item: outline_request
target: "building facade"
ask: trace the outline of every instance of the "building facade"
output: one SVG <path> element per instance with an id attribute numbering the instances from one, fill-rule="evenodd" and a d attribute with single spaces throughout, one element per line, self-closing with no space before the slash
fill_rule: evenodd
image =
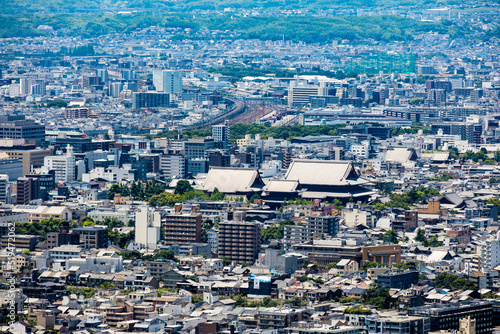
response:
<path id="1" fill-rule="evenodd" d="M 250 222 L 242 222 L 226 221 L 219 224 L 219 246 L 218 253 L 219 257 L 226 257 L 238 263 L 244 263 L 253 264 L 256 258 L 257 258 L 260 247 L 260 226 L 258 223 Z"/>

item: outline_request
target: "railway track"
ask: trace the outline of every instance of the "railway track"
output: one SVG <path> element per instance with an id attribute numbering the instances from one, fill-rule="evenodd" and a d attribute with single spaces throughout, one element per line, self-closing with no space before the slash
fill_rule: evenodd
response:
<path id="1" fill-rule="evenodd" d="M 232 99 L 227 99 L 228 101 L 232 101 L 235 106 L 232 110 L 229 111 L 214 118 L 207 120 L 208 121 L 198 123 L 194 125 L 188 127 L 188 128 L 193 129 L 202 128 L 214 125 L 222 122 L 225 120 L 233 118 L 237 116 L 243 112 L 245 108 L 245 103 L 241 101 Z"/>

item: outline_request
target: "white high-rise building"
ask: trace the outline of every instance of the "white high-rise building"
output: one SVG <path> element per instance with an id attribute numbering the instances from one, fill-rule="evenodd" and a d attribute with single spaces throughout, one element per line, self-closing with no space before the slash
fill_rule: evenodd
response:
<path id="1" fill-rule="evenodd" d="M 291 106 L 300 105 L 304 105 L 309 103 L 309 96 L 323 96 L 327 95 L 327 91 L 328 89 L 324 83 L 322 83 L 319 85 L 314 85 L 299 83 L 292 81 L 290 84 L 288 92 L 288 105 Z"/>
<path id="2" fill-rule="evenodd" d="M 75 168 L 76 162 L 72 147 L 68 144 L 66 154 L 64 155 L 48 156 L 44 158 L 44 167 L 48 170 L 55 170 L 55 183 L 61 183 L 75 181 Z"/>
<path id="3" fill-rule="evenodd" d="M 482 271 L 486 273 L 487 272 L 500 265 L 500 242 L 498 233 L 495 239 L 486 240 L 484 244 L 481 247 L 481 263 Z"/>
<path id="4" fill-rule="evenodd" d="M 179 71 L 163 70 L 153 70 L 153 84 L 157 91 L 172 94 L 182 94 L 182 75 Z"/>
<path id="5" fill-rule="evenodd" d="M 98 69 L 97 71 L 97 75 L 100 77 L 101 81 L 101 82 L 105 83 L 108 82 L 108 73 L 107 69 Z"/>
<path id="6" fill-rule="evenodd" d="M 11 202 L 11 189 L 9 181 L 9 176 L 5 174 L 0 174 L 0 202 L 6 204 L 10 204 Z"/>
<path id="7" fill-rule="evenodd" d="M 160 240 L 161 232 L 161 213 L 146 205 L 140 207 L 140 211 L 136 212 L 135 219 L 135 243 L 139 245 L 149 248 L 156 249 L 157 244 Z"/>
<path id="8" fill-rule="evenodd" d="M 9 87 L 9 96 L 13 98 L 16 97 L 17 97 L 21 94 L 20 91 L 20 85 L 18 84 L 10 84 Z"/>
<path id="9" fill-rule="evenodd" d="M 29 91 L 29 83 L 27 78 L 20 78 L 20 84 L 19 82 L 20 88 L 20 92 L 18 92 L 22 95 L 28 95 Z"/>
<path id="10" fill-rule="evenodd" d="M 120 94 L 123 89 L 123 83 L 119 82 L 114 82 L 109 85 L 109 95 L 115 98 L 118 98 Z"/>
<path id="11" fill-rule="evenodd" d="M 223 123 L 225 124 L 216 125 L 212 126 L 212 137 L 218 142 L 222 142 L 223 144 L 223 148 L 227 148 L 229 146 L 230 142 L 230 125 L 228 120 L 227 120 Z"/>
<path id="12" fill-rule="evenodd" d="M 214 228 L 207 230 L 207 243 L 211 246 L 212 254 L 212 255 L 217 256 L 218 252 L 219 236 L 219 231 L 216 229 L 212 229 Z"/>
<path id="13" fill-rule="evenodd" d="M 178 179 L 186 177 L 187 167 L 187 160 L 185 156 L 176 154 L 169 155 L 162 155 L 160 158 L 160 164 L 159 168 L 161 172 L 162 172 L 166 179 Z"/>

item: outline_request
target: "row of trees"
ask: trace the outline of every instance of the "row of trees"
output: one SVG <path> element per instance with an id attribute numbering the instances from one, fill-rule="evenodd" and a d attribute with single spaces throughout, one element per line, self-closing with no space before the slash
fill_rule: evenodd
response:
<path id="1" fill-rule="evenodd" d="M 114 198 L 115 194 L 119 194 L 124 197 L 130 196 L 137 200 L 149 200 L 152 196 L 160 194 L 164 192 L 166 188 L 165 184 L 158 183 L 151 181 L 144 183 L 137 181 L 138 182 L 133 182 L 130 186 L 126 185 L 113 184 L 110 188 L 108 192 L 108 199 L 112 200 Z"/>
<path id="2" fill-rule="evenodd" d="M 461 158 L 465 160 L 472 160 L 473 162 L 477 162 L 482 161 L 482 163 L 488 165 L 492 165 L 496 163 L 500 163 L 500 151 L 496 151 L 492 152 L 494 157 L 490 158 L 488 155 L 489 153 L 486 148 L 482 148 L 477 152 L 468 151 L 462 154 L 459 153 L 458 148 L 454 147 L 450 147 L 448 151 L 450 154 L 450 158 L 457 160 Z"/>
<path id="3" fill-rule="evenodd" d="M 425 232 L 422 228 L 417 230 L 417 234 L 414 239 L 415 240 L 421 242 L 423 246 L 428 247 L 437 247 L 442 246 L 442 242 L 438 240 L 437 236 L 434 236 L 429 239 L 426 237 Z M 398 238 L 397 232 L 391 229 L 384 233 L 383 237 L 382 238 L 383 242 L 387 243 L 398 244 L 400 240 Z M 408 237 L 407 237 L 402 241 L 408 241 Z"/>
<path id="4" fill-rule="evenodd" d="M 422 229 L 418 229 L 415 238 L 415 240 L 420 242 L 426 247 L 437 247 L 442 246 L 443 243 L 441 241 L 440 242 L 436 236 L 434 236 L 429 239 L 425 236 L 425 231 Z"/>
<path id="5" fill-rule="evenodd" d="M 192 189 L 182 194 L 164 192 L 158 195 L 151 196 L 147 203 L 153 206 L 171 206 L 177 203 L 181 203 L 185 201 L 197 198 L 201 200 L 211 200 L 216 201 L 223 200 L 227 197 L 222 193 L 217 190 L 219 189 L 214 189 L 214 191 L 211 195 L 207 195 L 207 194 L 200 190 L 196 190 Z"/>
<path id="6" fill-rule="evenodd" d="M 273 240 L 271 239 L 279 240 L 283 238 L 284 234 L 284 229 L 286 225 L 292 225 L 296 224 L 293 221 L 289 220 L 283 220 L 285 221 L 281 221 L 278 225 L 272 225 L 268 227 L 261 230 L 261 240 L 264 241 Z"/>
<path id="7" fill-rule="evenodd" d="M 265 124 L 243 124 L 240 123 L 231 125 L 230 138 L 231 142 L 236 142 L 236 140 L 244 138 L 247 133 L 253 136 L 259 133 L 262 139 L 266 139 L 270 137 L 277 139 L 290 139 L 295 137 L 324 135 L 337 135 L 337 129 L 345 127 L 347 124 L 327 125 L 322 125 L 310 126 L 298 125 L 283 127 L 275 127 Z M 149 138 L 175 138 L 179 135 L 186 139 L 193 138 L 206 137 L 211 135 L 211 129 L 188 129 L 180 133 L 176 130 L 163 133 L 153 136 L 149 134 L 144 135 Z"/>
<path id="8" fill-rule="evenodd" d="M 239 65 L 240 66 L 230 66 L 218 67 L 209 69 L 209 72 L 213 73 L 217 73 L 228 76 L 239 78 L 250 76 L 271 76 L 289 78 L 293 78 L 296 74 L 305 75 L 322 75 L 330 78 L 343 79 L 350 77 L 357 77 L 357 73 L 346 73 L 342 71 L 329 71 L 321 70 L 297 72 L 298 71 L 282 68 L 267 68 L 253 67 L 249 66 L 247 67 Z"/>
<path id="9" fill-rule="evenodd" d="M 43 237 L 43 240 L 47 240 L 47 233 L 52 232 L 59 232 L 61 229 L 65 220 L 55 218 L 43 219 L 40 221 L 34 221 L 33 223 L 27 222 L 15 222 L 15 233 L 18 235 L 39 235 Z M 69 223 L 69 228 L 77 227 L 81 224 L 77 223 L 79 222 L 73 221 Z"/>
<path id="10" fill-rule="evenodd" d="M 172 260 L 178 262 L 178 260 L 175 256 L 174 252 L 172 251 L 161 250 L 156 252 L 153 256 L 149 254 L 145 255 L 135 250 L 127 251 L 129 250 L 123 250 L 125 251 L 121 251 L 117 253 L 122 256 L 124 260 L 134 260 L 132 261 L 139 260 L 139 259 L 145 261 L 152 260 L 156 260 L 160 258 L 162 258 L 166 260 Z"/>
<path id="11" fill-rule="evenodd" d="M 440 195 L 439 191 L 433 188 L 429 187 L 420 186 L 420 187 L 401 193 L 403 194 L 393 193 L 390 194 L 390 201 L 386 203 L 383 203 L 377 200 L 373 202 L 373 208 L 377 210 L 381 210 L 385 208 L 402 208 L 408 210 L 412 206 L 416 204 L 421 203 L 432 196 L 436 196 Z"/>
<path id="12" fill-rule="evenodd" d="M 438 274 L 435 279 L 434 283 L 436 288 L 439 288 L 455 290 L 477 290 L 477 286 L 473 282 L 469 280 L 456 275 L 445 273 L 444 272 Z"/>

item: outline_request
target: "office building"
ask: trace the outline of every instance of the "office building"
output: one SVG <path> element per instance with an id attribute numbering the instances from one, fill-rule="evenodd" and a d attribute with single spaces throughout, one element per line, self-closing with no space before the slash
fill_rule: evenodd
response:
<path id="1" fill-rule="evenodd" d="M 147 261 L 146 265 L 146 269 L 151 273 L 151 276 L 159 280 L 165 277 L 163 276 L 167 274 L 171 269 L 171 263 L 162 258 L 163 259 L 153 260 Z"/>
<path id="2" fill-rule="evenodd" d="M 66 108 L 64 111 L 66 120 L 67 119 L 72 119 L 85 118 L 89 118 L 91 112 L 89 108 Z"/>
<path id="3" fill-rule="evenodd" d="M 34 174 L 29 174 L 25 176 L 28 178 L 32 178 L 38 180 L 38 181 L 40 185 L 40 198 L 43 200 L 48 200 L 49 198 L 49 192 L 52 191 L 55 187 L 55 170 L 54 172 L 53 170 L 46 173 Z"/>
<path id="4" fill-rule="evenodd" d="M 308 104 L 310 100 L 310 96 L 323 96 L 327 95 L 327 87 L 323 85 L 316 85 L 298 84 L 295 82 L 291 82 L 288 91 L 288 104 L 290 107 Z"/>
<path id="5" fill-rule="evenodd" d="M 114 82 L 109 84 L 109 95 L 114 98 L 118 98 L 120 94 L 123 89 L 123 83 L 119 82 Z"/>
<path id="6" fill-rule="evenodd" d="M 189 159 L 206 158 L 208 157 L 208 151 L 217 147 L 217 144 L 213 138 L 193 138 L 188 140 L 188 141 L 184 143 L 185 156 Z"/>
<path id="7" fill-rule="evenodd" d="M 49 250 L 63 245 L 80 245 L 80 234 L 76 232 L 69 233 L 69 227 L 67 223 L 62 227 L 60 232 L 51 232 L 47 233 L 47 243 Z"/>
<path id="8" fill-rule="evenodd" d="M 384 273 L 377 276 L 377 287 L 381 288 L 396 289 L 408 289 L 413 285 L 418 283 L 419 275 L 419 271 L 409 270 L 402 271 L 400 270 L 393 270 Z"/>
<path id="9" fill-rule="evenodd" d="M 339 216 L 308 216 L 307 219 L 307 231 L 311 238 L 312 239 L 315 235 L 322 236 L 336 237 L 339 229 Z"/>
<path id="10" fill-rule="evenodd" d="M 214 150 L 210 150 L 207 152 L 208 156 L 208 165 L 211 167 L 230 167 L 231 158 L 230 155 L 221 150 L 215 149 Z"/>
<path id="11" fill-rule="evenodd" d="M 44 165 L 49 171 L 53 169 L 55 176 L 55 183 L 61 183 L 75 181 L 75 164 L 76 162 L 72 147 L 68 145 L 66 154 L 64 155 L 49 156 L 44 158 Z"/>
<path id="12" fill-rule="evenodd" d="M 343 259 L 348 259 L 357 261 L 361 267 L 365 262 L 375 262 L 379 264 L 384 264 L 390 266 L 401 263 L 401 245 L 388 245 L 366 246 L 347 244 L 345 239 L 336 238 L 329 240 L 310 240 L 306 242 L 297 244 L 291 246 L 292 251 L 308 256 L 311 262 L 317 263 L 318 267 L 323 268 L 333 262 L 337 263 Z"/>
<path id="13" fill-rule="evenodd" d="M 223 258 L 226 257 L 235 262 L 253 264 L 258 255 L 260 247 L 260 224 L 253 222 L 244 222 L 227 221 L 219 223 L 219 244 L 218 255 Z"/>
<path id="14" fill-rule="evenodd" d="M 216 229 L 212 229 L 214 228 L 207 230 L 207 241 L 211 248 L 212 257 L 213 256 L 218 256 L 219 236 L 219 231 Z"/>
<path id="15" fill-rule="evenodd" d="M 107 69 L 98 69 L 97 72 L 98 77 L 100 78 L 100 82 L 103 83 L 105 83 L 109 81 L 108 77 L 108 73 Z"/>
<path id="16" fill-rule="evenodd" d="M 483 272 L 488 272 L 496 267 L 500 264 L 500 241 L 497 234 L 497 236 L 495 239 L 485 240 L 481 246 L 480 250 L 481 252 L 481 268 Z"/>
<path id="17" fill-rule="evenodd" d="M 40 198 L 40 180 L 35 178 L 22 177 L 17 179 L 16 203 L 19 205 L 28 205 L 31 200 Z"/>
<path id="18" fill-rule="evenodd" d="M 448 304 L 432 304 L 408 309 L 408 315 L 415 316 L 430 317 L 431 331 L 439 331 L 458 330 L 460 327 L 460 319 L 470 316 L 471 319 L 475 319 L 476 325 L 476 334 L 482 334 L 491 333 L 493 325 L 493 307 L 491 302 L 487 301 L 460 301 L 460 302 Z"/>
<path id="19" fill-rule="evenodd" d="M 29 91 L 29 87 L 28 80 L 27 78 L 20 78 L 19 83 L 19 94 L 25 96 L 23 95 L 28 95 Z"/>
<path id="20" fill-rule="evenodd" d="M 44 158 L 53 154 L 51 149 L 29 149 L 25 150 L 14 147 L 1 147 L 0 151 L 6 154 L 12 159 L 17 159 L 21 161 L 22 165 L 22 171 L 23 177 L 30 173 L 33 169 L 42 167 L 44 164 Z"/>
<path id="21" fill-rule="evenodd" d="M 26 95 L 27 94 L 30 95 L 42 96 L 46 95 L 46 82 L 43 80 L 31 78 L 27 78 L 27 86 L 22 86 L 24 87 L 20 88 L 28 93 L 24 94 L 20 94 L 22 95 Z"/>
<path id="22" fill-rule="evenodd" d="M 199 212 L 199 205 L 193 205 L 192 210 L 188 212 L 182 212 L 182 204 L 175 204 L 175 213 L 167 214 L 164 219 L 165 233 L 165 243 L 168 245 L 189 245 L 195 243 L 201 243 L 202 239 L 202 216 Z"/>
<path id="23" fill-rule="evenodd" d="M 366 328 L 368 334 L 384 334 L 388 333 L 395 334 L 428 334 L 430 331 L 430 320 L 428 317 L 412 316 L 399 316 L 381 317 L 377 315 L 375 316 L 370 316 L 366 318 Z"/>
<path id="24" fill-rule="evenodd" d="M 139 211 L 135 214 L 135 243 L 152 249 L 156 249 L 156 244 L 160 241 L 161 237 L 161 213 L 147 206 L 141 206 Z"/>
<path id="25" fill-rule="evenodd" d="M 122 70 L 122 79 L 127 80 L 135 80 L 137 79 L 137 75 L 136 75 L 135 71 L 131 70 Z"/>
<path id="26" fill-rule="evenodd" d="M 27 142 L 34 144 L 38 146 L 42 146 L 45 140 L 45 126 L 38 124 L 33 120 L 29 120 L 25 119 L 25 116 L 17 116 L 10 115 L 6 116 L 0 116 L 0 139 L 6 138 L 15 139 L 26 139 Z"/>
<path id="27" fill-rule="evenodd" d="M 184 155 L 176 154 L 172 154 L 168 155 L 164 155 L 160 156 L 160 161 L 159 170 L 165 178 L 169 180 L 186 178 L 187 174 L 188 160 Z"/>
<path id="28" fill-rule="evenodd" d="M 97 208 L 96 210 L 88 212 L 87 215 L 95 221 L 100 222 L 107 218 L 116 219 L 122 222 L 126 225 L 128 224 L 130 220 L 136 221 L 136 214 L 130 210 L 126 208 L 120 208 L 116 209 L 110 208 Z"/>
<path id="29" fill-rule="evenodd" d="M 96 248 L 96 249 L 100 248 L 104 248 L 108 247 L 108 233 L 107 229 L 99 227 L 82 227 L 80 228 L 73 228 L 72 232 L 80 234 L 80 244 L 85 248 L 89 249 Z"/>
<path id="30" fill-rule="evenodd" d="M 15 235 L 15 239 L 8 235 L 1 236 L 1 249 L 11 248 L 15 248 L 21 250 L 27 249 L 30 251 L 34 251 L 35 247 L 37 243 L 43 240 L 42 236 L 28 235 Z"/>
<path id="31" fill-rule="evenodd" d="M 309 216 L 303 225 L 285 225 L 283 241 L 288 250 L 291 246 L 307 242 L 315 238 L 328 237 L 328 236 L 333 237 L 337 236 L 339 225 L 339 216 Z"/>
<path id="32" fill-rule="evenodd" d="M 398 215 L 396 219 L 392 221 L 392 229 L 396 231 L 404 231 L 408 232 L 413 231 L 415 230 L 418 224 L 418 212 L 416 211 L 412 211 L 406 210 L 408 211 L 405 211 L 404 215 Z"/>
<path id="33" fill-rule="evenodd" d="M 83 76 L 82 81 L 83 88 L 88 88 L 92 86 L 96 86 L 100 85 L 101 81 L 99 76 Z"/>
<path id="34" fill-rule="evenodd" d="M 17 159 L 0 159 L 0 174 L 3 174 L 8 175 L 10 181 L 16 181 L 18 178 L 23 176 L 23 166 L 21 161 Z"/>
<path id="35" fill-rule="evenodd" d="M 446 90 L 442 89 L 432 89 L 428 91 L 427 99 L 427 103 L 431 106 L 441 107 L 446 105 L 446 94 L 447 96 Z"/>
<path id="36" fill-rule="evenodd" d="M 222 148 L 227 149 L 230 145 L 230 125 L 228 120 L 227 120 L 223 123 L 225 124 L 216 125 L 212 126 L 212 137 L 216 140 L 214 141 L 221 142 L 222 144 Z"/>
<path id="37" fill-rule="evenodd" d="M 431 130 L 433 135 L 441 134 L 442 135 L 459 135 L 461 140 L 465 140 L 471 143 L 476 143 L 480 144 L 482 141 L 482 133 L 483 129 L 481 123 L 474 123 L 452 122 L 447 122 L 445 123 L 439 123 L 431 124 Z M 438 131 L 442 129 L 442 133 Z"/>
<path id="38" fill-rule="evenodd" d="M 180 72 L 167 70 L 153 70 L 153 84 L 155 87 L 157 92 L 161 92 L 171 94 L 182 94 L 182 75 Z"/>
<path id="39" fill-rule="evenodd" d="M 5 174 L 1 174 L 0 177 L 0 203 L 9 204 L 11 203 L 11 190 L 9 182 L 9 176 Z"/>
<path id="40" fill-rule="evenodd" d="M 88 137 L 81 138 L 79 137 L 67 137 L 65 138 L 56 138 L 52 143 L 55 151 L 59 151 L 66 152 L 68 145 L 72 147 L 74 153 L 84 153 L 89 152 L 93 150 L 92 145 L 92 139 Z"/>
<path id="41" fill-rule="evenodd" d="M 138 93 L 134 92 L 132 95 L 132 106 L 134 109 L 145 108 L 152 108 L 150 109 L 159 108 L 165 108 L 170 106 L 170 93 L 152 92 L 148 92 Z"/>
<path id="42" fill-rule="evenodd" d="M 188 166 L 187 173 L 190 178 L 195 176 L 198 174 L 203 173 L 207 173 L 209 169 L 209 164 L 208 159 L 204 159 L 200 158 L 201 159 L 192 159 L 188 160 Z"/>

